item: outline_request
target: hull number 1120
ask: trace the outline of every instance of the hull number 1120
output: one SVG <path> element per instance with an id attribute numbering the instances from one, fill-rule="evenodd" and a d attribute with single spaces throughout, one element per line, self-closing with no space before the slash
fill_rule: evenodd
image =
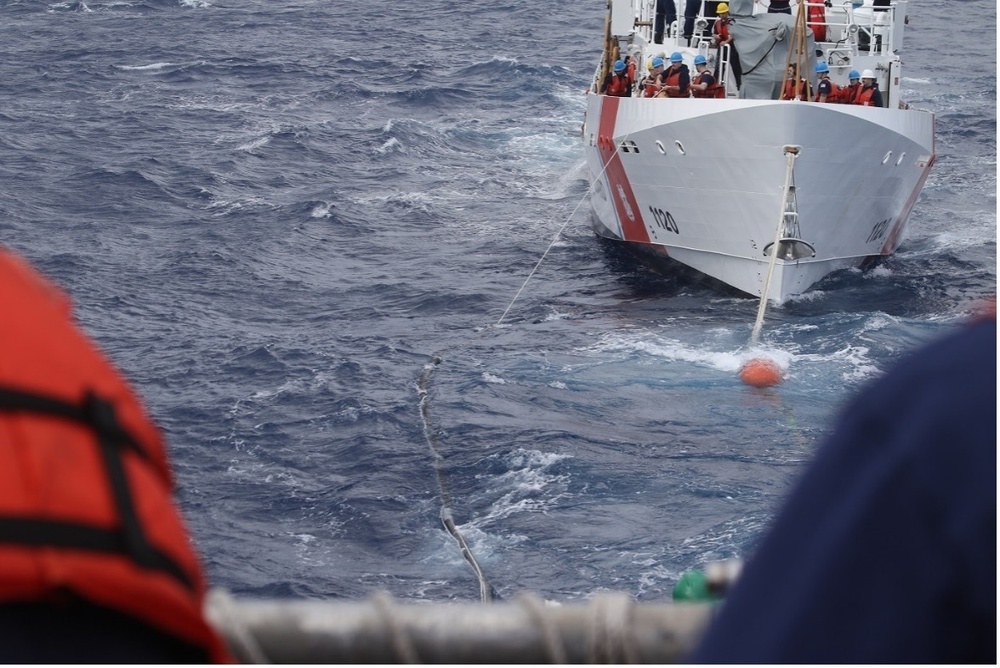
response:
<path id="1" fill-rule="evenodd" d="M 665 230 L 679 234 L 679 229 L 675 220 L 669 212 L 650 206 L 649 209 L 655 220 L 657 225 Z"/>

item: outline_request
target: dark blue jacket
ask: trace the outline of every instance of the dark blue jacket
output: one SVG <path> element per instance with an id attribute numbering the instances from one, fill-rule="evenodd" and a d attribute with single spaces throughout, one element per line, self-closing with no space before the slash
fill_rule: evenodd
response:
<path id="1" fill-rule="evenodd" d="M 995 319 L 969 327 L 906 358 L 849 404 L 745 569 L 691 661 L 701 663 L 996 663 L 996 554 L 997 343 Z"/>

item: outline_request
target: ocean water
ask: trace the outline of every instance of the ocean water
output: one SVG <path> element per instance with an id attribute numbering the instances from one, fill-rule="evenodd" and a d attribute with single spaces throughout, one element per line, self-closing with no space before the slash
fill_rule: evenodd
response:
<path id="1" fill-rule="evenodd" d="M 719 558 L 749 555 L 846 399 L 913 348 L 955 327 L 996 289 L 996 4 L 987 0 L 910 3 L 903 84 L 910 105 L 937 113 L 937 160 L 898 254 L 872 271 L 834 274 L 804 296 L 767 312 L 761 346 L 785 367 L 787 380 L 772 390 L 749 389 L 738 380 L 758 302 L 640 266 L 592 234 L 580 132 L 586 90 L 599 54 L 606 4 L 519 0 L 344 3 L 315 0 L 4 0 L 0 5 L 0 242 L 22 253 L 73 296 L 79 322 L 127 375 L 166 434 L 178 481 L 178 497 L 212 584 L 243 597 L 363 597 L 381 589 L 408 601 L 477 600 L 477 580 L 439 519 L 444 499 L 499 597 L 527 589 L 554 600 L 584 599 L 601 590 L 624 590 L 640 600 L 665 599 L 680 573 Z"/>

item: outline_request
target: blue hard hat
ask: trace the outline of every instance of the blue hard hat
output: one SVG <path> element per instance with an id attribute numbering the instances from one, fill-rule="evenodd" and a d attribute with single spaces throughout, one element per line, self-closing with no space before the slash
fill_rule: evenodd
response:
<path id="1" fill-rule="evenodd" d="M 615 62 L 613 68 L 616 73 L 622 72 L 627 68 L 624 62 L 620 60 Z"/>
<path id="2" fill-rule="evenodd" d="M 861 76 L 859 72 L 855 70 L 851 70 L 849 73 L 849 79 L 851 80 L 860 79 L 860 75 Z"/>
<path id="3" fill-rule="evenodd" d="M 826 62 L 819 62 L 816 66 L 816 73 L 825 73 L 829 72 L 829 67 Z"/>
<path id="4" fill-rule="evenodd" d="M 694 65 L 706 64 L 707 62 L 707 58 L 703 55 L 700 54 L 695 56 L 694 61 Z"/>
<path id="5" fill-rule="evenodd" d="M 680 52 L 673 52 L 670 57 L 670 61 L 673 63 L 674 62 L 682 62 L 683 58 Z"/>
<path id="6" fill-rule="evenodd" d="M 664 65 L 664 62 L 662 58 L 657 56 L 652 59 L 652 66 L 655 67 L 660 67 Z"/>

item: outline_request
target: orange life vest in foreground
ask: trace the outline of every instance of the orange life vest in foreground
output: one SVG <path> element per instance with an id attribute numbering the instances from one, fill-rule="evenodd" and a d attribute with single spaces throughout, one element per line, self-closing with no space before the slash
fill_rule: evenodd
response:
<path id="1" fill-rule="evenodd" d="M 0 604 L 61 602 L 67 593 L 130 617 L 204 651 L 207 659 L 219 662 L 231 661 L 219 636 L 202 616 L 205 583 L 181 516 L 172 499 L 173 482 L 161 436 L 126 381 L 72 322 L 70 299 L 17 256 L 0 247 L 0 497 Z"/>

